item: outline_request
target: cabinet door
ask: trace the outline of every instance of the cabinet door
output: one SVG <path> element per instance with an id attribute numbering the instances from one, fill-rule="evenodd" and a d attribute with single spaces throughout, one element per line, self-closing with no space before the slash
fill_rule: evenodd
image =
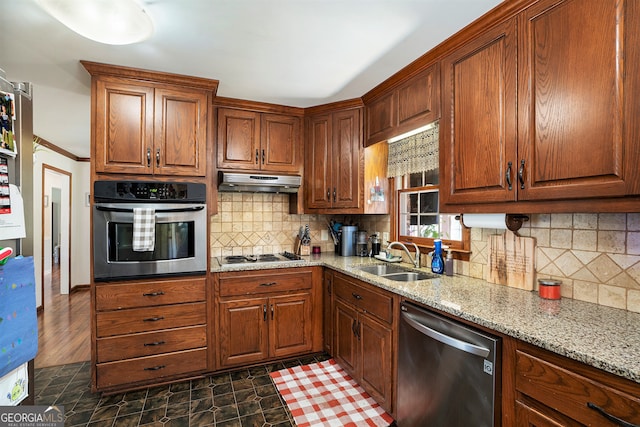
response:
<path id="1" fill-rule="evenodd" d="M 443 96 L 443 112 L 440 129 L 440 163 L 441 183 L 440 190 L 441 204 L 476 203 L 516 200 L 515 178 L 518 165 L 514 163 L 516 156 L 516 56 L 517 50 L 516 43 L 515 20 L 512 19 L 483 33 L 477 38 L 445 57 L 442 62 Z"/>
<path id="2" fill-rule="evenodd" d="M 269 298 L 270 322 L 270 333 L 269 338 L 270 356 L 275 357 L 281 357 L 304 352 L 310 352 L 312 349 L 312 336 L 313 332 L 312 317 L 311 296 L 309 292 L 300 294 L 275 297 Z"/>
<path id="3" fill-rule="evenodd" d="M 115 79 L 101 79 L 96 81 L 95 127 L 95 164 L 96 172 L 111 173 L 125 173 L 152 174 L 153 114 L 153 105 L 154 93 L 153 88 L 131 84 Z"/>
<path id="4" fill-rule="evenodd" d="M 217 125 L 218 133 L 217 143 L 218 147 L 218 153 L 217 164 L 219 168 L 256 170 L 260 168 L 260 155 L 259 151 L 260 137 L 260 113 L 235 109 L 218 108 L 218 121 Z"/>
<path id="5" fill-rule="evenodd" d="M 219 303 L 220 313 L 220 328 L 219 332 L 220 350 L 220 366 L 230 366 L 262 361 L 268 357 L 268 331 L 267 327 L 268 317 L 268 302 L 266 298 L 258 298 L 223 302 Z"/>
<path id="6" fill-rule="evenodd" d="M 156 174 L 191 176 L 205 176 L 206 172 L 207 116 L 208 108 L 208 97 L 204 91 L 192 90 L 184 88 L 157 88 L 155 92 L 155 129 L 153 161 Z"/>
<path id="7" fill-rule="evenodd" d="M 438 64 L 435 64 L 413 78 L 398 88 L 398 124 L 399 130 L 397 133 L 402 133 L 423 126 L 436 120 L 440 117 L 440 87 L 439 68 Z"/>
<path id="8" fill-rule="evenodd" d="M 359 318 L 359 327 L 358 336 L 360 351 L 361 370 L 359 383 L 385 410 L 392 411 L 392 381 L 393 375 L 391 359 L 392 355 L 392 330 L 387 326 L 374 320 L 365 314 L 361 314 Z"/>
<path id="9" fill-rule="evenodd" d="M 371 145 L 387 139 L 392 136 L 397 125 L 397 105 L 398 99 L 396 91 L 390 91 L 372 102 L 366 106 L 366 144 Z"/>
<path id="10" fill-rule="evenodd" d="M 636 2 L 592 0 L 572 1 L 547 0 L 538 2 L 523 13 L 519 67 L 520 126 L 519 131 L 519 163 L 524 162 L 523 172 L 524 186 L 518 188 L 520 199 L 559 199 L 625 195 L 627 179 L 637 179 L 637 158 L 635 167 L 625 168 L 625 155 L 635 156 L 631 138 L 625 138 L 625 120 L 634 119 L 624 117 L 624 97 L 638 97 L 626 90 L 625 73 L 630 81 L 638 77 L 627 73 L 625 50 L 640 42 L 637 29 L 640 23 L 628 20 L 627 5 Z"/>
<path id="11" fill-rule="evenodd" d="M 293 116 L 270 114 L 262 114 L 260 159 L 261 157 L 261 169 L 267 171 L 290 173 L 300 173 L 302 168 L 303 145 L 300 139 L 300 118 Z"/>
<path id="12" fill-rule="evenodd" d="M 349 374 L 357 377 L 358 357 L 358 345 L 356 331 L 358 319 L 358 315 L 355 309 L 350 306 L 343 303 L 339 298 L 334 299 L 334 331 L 333 354 L 336 360 Z"/>
<path id="13" fill-rule="evenodd" d="M 332 182 L 331 195 L 333 208 L 359 208 L 362 199 L 360 173 L 363 166 L 363 151 L 361 147 L 361 130 L 360 109 L 354 109 L 332 114 L 333 137 L 332 146 Z"/>
<path id="14" fill-rule="evenodd" d="M 329 208 L 331 205 L 331 192 L 332 178 L 331 174 L 332 166 L 332 136 L 331 115 L 327 114 L 311 117 L 307 121 L 307 130 L 306 128 L 307 141 L 305 173 L 305 182 L 306 204 L 307 208 Z"/>

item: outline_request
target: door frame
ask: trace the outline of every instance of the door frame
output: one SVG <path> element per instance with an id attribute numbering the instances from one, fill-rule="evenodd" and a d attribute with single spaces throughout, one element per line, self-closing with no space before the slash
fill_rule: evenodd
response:
<path id="1" fill-rule="evenodd" d="M 45 219 L 45 194 L 47 190 L 45 186 L 47 171 L 63 175 L 68 177 L 69 204 L 66 208 L 69 214 L 68 216 L 69 220 L 67 225 L 68 229 L 68 246 L 65 254 L 68 261 L 68 268 L 67 275 L 69 283 L 69 292 L 71 288 L 71 253 L 72 237 L 71 233 L 72 213 L 72 173 L 42 162 L 41 186 L 42 190 L 41 201 L 41 238 L 41 284 L 42 308 L 44 311 L 45 305 L 44 279 L 45 273 L 45 245 L 44 241 Z M 59 254 L 61 268 L 62 266 L 63 252 Z M 61 229 L 65 227 L 65 224 L 61 224 Z M 61 210 L 65 209 L 61 204 Z M 61 294 L 63 289 L 61 283 Z"/>

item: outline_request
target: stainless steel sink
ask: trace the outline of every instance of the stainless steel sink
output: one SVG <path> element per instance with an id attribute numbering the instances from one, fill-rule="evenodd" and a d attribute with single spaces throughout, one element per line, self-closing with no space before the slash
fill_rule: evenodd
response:
<path id="1" fill-rule="evenodd" d="M 401 273 L 411 271 L 407 268 L 395 265 L 389 264 L 375 264 L 377 265 L 372 265 L 360 267 L 359 268 L 361 271 L 379 276 L 396 273 Z"/>
<path id="2" fill-rule="evenodd" d="M 382 275 L 385 279 L 397 281 L 405 281 L 405 282 L 431 279 L 437 277 L 436 275 L 428 273 L 422 272 L 406 272 L 402 273 L 398 273 Z"/>
<path id="3" fill-rule="evenodd" d="M 409 282 L 407 281 L 425 280 L 437 277 L 436 275 L 430 273 L 412 270 L 411 269 L 400 266 L 388 264 L 377 264 L 379 265 L 374 265 L 359 267 L 359 270 L 390 280 Z"/>

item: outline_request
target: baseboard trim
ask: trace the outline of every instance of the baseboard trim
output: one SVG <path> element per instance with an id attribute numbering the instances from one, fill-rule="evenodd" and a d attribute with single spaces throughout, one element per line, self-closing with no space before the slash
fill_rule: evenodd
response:
<path id="1" fill-rule="evenodd" d="M 90 285 L 88 284 L 84 284 L 80 285 L 77 285 L 72 288 L 71 287 L 70 293 L 74 293 L 79 292 L 90 290 Z"/>

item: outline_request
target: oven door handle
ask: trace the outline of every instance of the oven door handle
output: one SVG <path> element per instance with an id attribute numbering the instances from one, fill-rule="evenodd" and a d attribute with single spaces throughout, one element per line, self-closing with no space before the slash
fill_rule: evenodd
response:
<path id="1" fill-rule="evenodd" d="M 169 209 L 158 209 L 154 211 L 157 213 L 167 213 L 190 212 L 194 212 L 203 210 L 205 206 L 196 206 L 194 207 L 183 208 Z M 110 212 L 127 213 L 133 213 L 133 209 L 118 208 L 99 206 L 95 205 L 96 209 L 100 211 Z"/>

